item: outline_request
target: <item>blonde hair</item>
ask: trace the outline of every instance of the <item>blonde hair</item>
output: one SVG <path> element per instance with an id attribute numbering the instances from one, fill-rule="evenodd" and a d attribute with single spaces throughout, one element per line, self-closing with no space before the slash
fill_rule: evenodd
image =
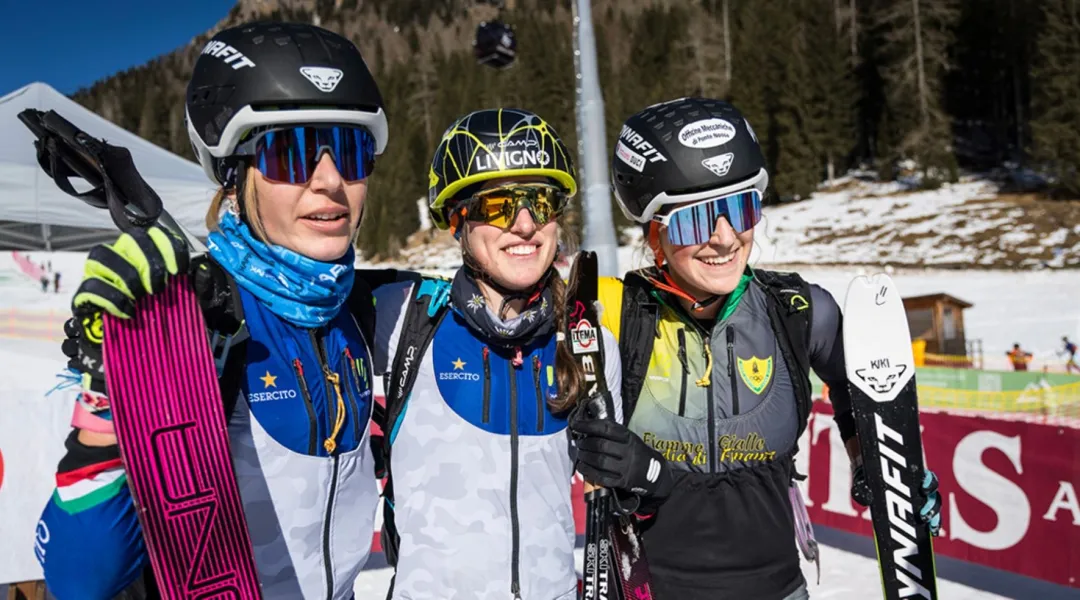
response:
<path id="1" fill-rule="evenodd" d="M 208 231 L 218 231 L 218 226 L 225 203 L 235 196 L 242 202 L 241 213 L 246 215 L 246 220 L 255 237 L 265 243 L 269 243 L 264 227 L 259 216 L 257 195 L 255 189 L 256 176 L 257 170 L 253 168 L 248 168 L 241 186 L 236 189 L 219 188 L 212 200 L 205 217 L 205 223 Z"/>

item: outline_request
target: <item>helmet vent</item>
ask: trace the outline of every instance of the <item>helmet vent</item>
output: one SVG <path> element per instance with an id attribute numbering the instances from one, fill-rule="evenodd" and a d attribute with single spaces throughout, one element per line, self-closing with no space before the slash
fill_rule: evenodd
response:
<path id="1" fill-rule="evenodd" d="M 252 40 L 251 40 L 253 44 L 257 45 L 261 44 L 265 40 L 265 36 L 261 35 L 260 35 L 253 37 Z"/>

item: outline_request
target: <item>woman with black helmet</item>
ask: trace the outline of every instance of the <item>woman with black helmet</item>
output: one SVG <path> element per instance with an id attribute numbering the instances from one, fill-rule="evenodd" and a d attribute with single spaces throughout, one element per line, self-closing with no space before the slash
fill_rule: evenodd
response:
<path id="1" fill-rule="evenodd" d="M 644 494 L 639 517 L 657 599 L 735 598 L 776 600 L 808 597 L 796 550 L 796 516 L 806 518 L 801 496 L 793 481 L 797 440 L 806 425 L 811 403 L 810 368 L 828 385 L 838 427 L 855 469 L 852 495 L 865 501 L 866 492 L 846 381 L 840 310 L 830 293 L 792 273 L 769 272 L 747 266 L 769 176 L 754 130 L 736 108 L 718 99 L 684 98 L 649 107 L 629 118 L 622 127 L 612 160 L 612 177 L 618 203 L 627 217 L 642 225 L 656 264 L 627 274 L 622 281 L 605 278 L 599 283 L 604 323 L 620 339 L 625 425 L 600 421 L 575 421 L 571 428 L 582 437 L 578 468 L 588 481 L 624 491 L 654 457 L 663 464 L 655 486 Z M 936 532 L 940 505 L 935 482 L 928 484 L 922 515 Z M 799 539 L 808 556 L 816 551 L 803 530 Z"/>
<path id="2" fill-rule="evenodd" d="M 358 324 L 364 317 L 343 309 L 361 290 L 354 285 L 353 246 L 375 160 L 387 144 L 387 126 L 380 93 L 357 48 L 343 37 L 311 25 L 264 23 L 225 29 L 211 39 L 196 62 L 185 100 L 188 131 L 199 163 L 221 187 L 208 212 L 209 254 L 190 263 L 202 310 L 223 364 L 218 365 L 233 460 L 264 598 L 351 598 L 355 578 L 369 555 L 378 495 L 368 429 L 373 397 L 368 384 L 370 340 Z M 54 495 L 41 517 L 38 553 L 50 591 L 58 598 L 111 598 L 137 580 L 149 563 L 138 519 L 116 445 L 101 366 L 100 325 L 103 310 L 123 319 L 132 316 L 137 297 L 163 290 L 166 275 L 188 270 L 187 251 L 170 233 L 154 228 L 91 250 L 84 279 L 72 302 L 79 320 L 64 348 L 84 377 Z M 371 311 L 370 294 L 358 312 Z"/>
<path id="3" fill-rule="evenodd" d="M 567 414 L 584 388 L 582 375 L 560 333 L 564 327 L 565 285 L 553 265 L 559 250 L 559 219 L 577 188 L 570 153 L 548 123 L 529 111 L 510 109 L 478 110 L 459 119 L 444 133 L 429 170 L 430 219 L 441 229 L 450 229 L 461 245 L 464 264 L 450 280 L 431 279 L 383 286 L 375 291 L 377 311 L 375 367 L 386 379 L 386 412 L 377 417 L 388 436 L 384 446 L 389 480 L 385 492 L 383 544 L 396 571 L 390 598 L 415 599 L 443 598 L 552 600 L 576 598 L 577 583 L 574 562 L 575 531 L 570 492 L 573 468 L 567 435 Z M 616 398 L 612 410 L 618 419 L 619 365 L 616 359 L 608 361 L 605 376 Z M 608 354 L 618 352 L 610 332 L 603 332 Z"/>

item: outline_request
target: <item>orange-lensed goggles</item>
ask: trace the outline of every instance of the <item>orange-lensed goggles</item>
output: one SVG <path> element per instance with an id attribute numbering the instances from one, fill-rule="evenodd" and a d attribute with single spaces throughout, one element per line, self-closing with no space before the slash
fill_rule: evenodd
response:
<path id="1" fill-rule="evenodd" d="M 562 188 L 554 185 L 529 183 L 530 184 L 512 184 L 489 189 L 481 190 L 465 201 L 466 215 L 467 220 L 477 221 L 503 228 L 509 228 L 515 221 L 521 210 L 527 210 L 535 223 L 542 226 L 557 218 L 565 208 L 568 202 L 568 196 Z"/>

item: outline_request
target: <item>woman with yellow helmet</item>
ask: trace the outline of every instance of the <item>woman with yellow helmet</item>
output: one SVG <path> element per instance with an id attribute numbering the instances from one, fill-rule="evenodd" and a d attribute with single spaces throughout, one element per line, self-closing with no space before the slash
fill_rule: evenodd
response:
<path id="1" fill-rule="evenodd" d="M 551 126 L 534 113 L 513 108 L 475 111 L 457 120 L 443 135 L 429 170 L 429 210 L 436 227 L 451 230 L 461 246 L 463 263 L 451 280 L 429 279 L 385 285 L 376 290 L 376 371 L 386 376 L 383 448 L 386 470 L 383 541 L 389 561 L 397 568 L 390 598 L 569 599 L 576 597 L 577 581 L 574 564 L 575 531 L 570 492 L 574 467 L 567 434 L 567 416 L 585 386 L 566 341 L 556 334 L 564 328 L 565 284 L 553 265 L 559 252 L 560 220 L 577 187 L 570 153 Z M 612 407 L 618 419 L 619 360 L 611 359 L 605 376 L 616 397 Z M 610 356 L 618 356 L 611 333 L 603 335 Z"/>

